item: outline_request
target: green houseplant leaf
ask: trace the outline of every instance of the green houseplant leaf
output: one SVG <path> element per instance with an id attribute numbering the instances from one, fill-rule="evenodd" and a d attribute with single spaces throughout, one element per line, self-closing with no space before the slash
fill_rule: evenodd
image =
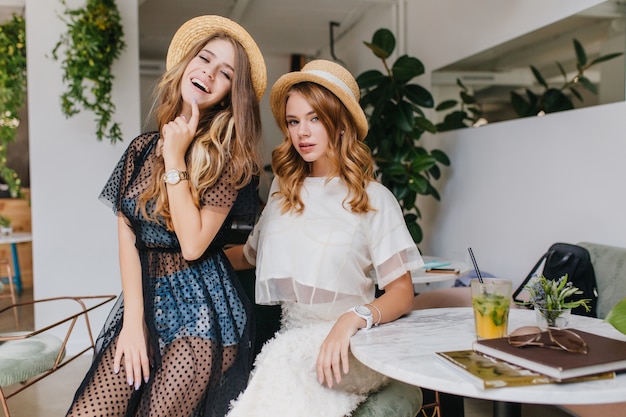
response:
<path id="1" fill-rule="evenodd" d="M 376 86 L 382 82 L 385 76 L 378 70 L 370 70 L 365 72 L 360 75 L 360 84 L 363 88 L 367 88 L 371 87 Z"/>
<path id="2" fill-rule="evenodd" d="M 613 307 L 606 316 L 605 320 L 622 333 L 626 335 L 626 298 L 624 298 Z"/>
<path id="3" fill-rule="evenodd" d="M 516 114 L 520 117 L 526 117 L 537 114 L 536 113 L 532 114 L 532 110 L 533 106 L 520 94 L 514 91 L 510 92 L 512 107 Z"/>
<path id="4" fill-rule="evenodd" d="M 392 32 L 387 29 L 379 29 L 374 35 L 371 43 L 364 42 L 365 45 L 372 50 L 377 57 L 383 59 L 387 59 L 392 53 L 395 48 L 395 37 Z"/>
<path id="5" fill-rule="evenodd" d="M 579 70 L 583 68 L 587 65 L 587 55 L 585 50 L 581 43 L 576 39 L 573 39 L 573 43 L 576 55 L 577 63 L 577 67 Z"/>
<path id="6" fill-rule="evenodd" d="M 623 53 L 612 53 L 593 59 L 589 65 L 589 67 L 597 64 L 600 63 L 611 60 L 615 58 L 623 55 Z"/>
<path id="7" fill-rule="evenodd" d="M 578 82 L 588 90 L 593 93 L 596 94 L 598 93 L 596 86 L 586 77 L 582 76 L 578 77 Z"/>
<path id="8" fill-rule="evenodd" d="M 455 107 L 457 105 L 457 101 L 456 100 L 448 99 L 450 100 L 445 100 L 438 104 L 435 109 L 437 111 L 443 111 L 448 110 Z"/>
<path id="9" fill-rule="evenodd" d="M 392 69 L 393 78 L 396 82 L 401 84 L 405 84 L 412 79 L 420 75 L 424 74 L 424 67 L 421 61 L 416 58 L 403 55 L 393 64 Z"/>
<path id="10" fill-rule="evenodd" d="M 572 102 L 561 90 L 553 88 L 548 88 L 544 93 L 541 100 L 542 105 L 541 109 L 547 113 L 552 113 L 560 111 L 569 110 L 575 108 Z"/>
<path id="11" fill-rule="evenodd" d="M 533 74 L 535 78 L 539 84 L 546 88 L 548 88 L 548 84 L 540 72 L 535 66 L 531 65 L 530 67 Z"/>
<path id="12" fill-rule="evenodd" d="M 407 84 L 404 89 L 405 98 L 409 100 L 413 103 L 419 106 L 427 108 L 432 108 L 434 105 L 434 100 L 432 94 L 428 90 L 421 86 L 416 84 Z"/>

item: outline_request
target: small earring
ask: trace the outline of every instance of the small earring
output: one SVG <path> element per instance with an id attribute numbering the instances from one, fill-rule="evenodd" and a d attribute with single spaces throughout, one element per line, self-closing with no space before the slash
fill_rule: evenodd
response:
<path id="1" fill-rule="evenodd" d="M 345 131 L 342 130 L 340 134 L 340 136 L 343 136 L 345 132 Z"/>

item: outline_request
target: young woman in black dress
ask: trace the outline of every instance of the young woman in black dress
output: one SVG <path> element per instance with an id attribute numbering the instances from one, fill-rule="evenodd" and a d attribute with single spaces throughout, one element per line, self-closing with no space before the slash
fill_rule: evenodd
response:
<path id="1" fill-rule="evenodd" d="M 242 204 L 242 192 L 247 191 L 253 204 L 256 192 L 252 186 L 261 166 L 257 145 L 262 137 L 258 102 L 266 89 L 266 69 L 260 50 L 247 32 L 236 23 L 220 16 L 201 16 L 186 22 L 173 37 L 167 54 L 167 68 L 157 88 L 155 115 L 160 131 L 141 134 L 130 143 L 100 195 L 117 215 L 120 267 L 123 293 L 100 334 L 93 364 L 76 394 L 67 416 L 224 416 L 230 402 L 247 384 L 251 362 L 251 306 L 221 248 L 232 216 L 255 206 Z"/>

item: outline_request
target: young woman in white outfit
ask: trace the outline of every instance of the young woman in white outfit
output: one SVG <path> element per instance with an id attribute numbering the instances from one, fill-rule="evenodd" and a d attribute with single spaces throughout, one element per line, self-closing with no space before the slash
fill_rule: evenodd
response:
<path id="1" fill-rule="evenodd" d="M 272 167 L 275 175 L 266 206 L 246 244 L 225 251 L 236 270 L 256 267 L 256 302 L 260 304 L 282 304 L 281 330 L 265 344 L 257 359 L 248 387 L 233 404 L 229 417 L 249 416 L 336 416 L 347 416 L 372 392 L 387 384 L 387 378 L 363 366 L 349 353 L 349 338 L 359 330 L 395 320 L 411 310 L 414 292 L 409 272 L 423 266 L 423 261 L 406 227 L 399 204 L 390 191 L 373 179 L 373 159 L 364 141 L 368 127 L 366 118 L 359 104 L 359 88 L 351 74 L 338 64 L 322 60 L 309 62 L 301 71 L 284 74 L 272 88 L 270 99 L 271 109 L 284 135 L 284 141 L 272 153 Z M 385 292 L 375 299 L 375 283 Z"/>

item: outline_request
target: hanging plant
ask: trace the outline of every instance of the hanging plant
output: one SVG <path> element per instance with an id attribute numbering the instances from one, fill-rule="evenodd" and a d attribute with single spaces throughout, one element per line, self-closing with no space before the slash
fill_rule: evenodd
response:
<path id="1" fill-rule="evenodd" d="M 23 17 L 14 14 L 11 19 L 0 26 L 0 176 L 7 185 L 12 197 L 21 197 L 21 181 L 15 171 L 7 166 L 8 144 L 15 140 L 18 127 L 20 123 L 19 112 L 24 104 L 26 93 L 26 57 L 25 24 Z"/>
<path id="2" fill-rule="evenodd" d="M 65 0 L 59 0 L 66 8 L 64 12 L 66 18 L 60 17 L 67 25 L 67 29 L 53 50 L 52 55 L 55 60 L 59 60 L 59 54 L 63 48 L 62 70 L 64 82 L 67 86 L 67 91 L 61 95 L 62 109 L 67 118 L 80 112 L 81 108 L 91 111 L 96 115 L 96 134 L 99 141 L 106 137 L 113 143 L 122 140 L 120 124 L 113 121 L 115 106 L 111 99 L 112 84 L 114 79 L 110 69 L 125 47 L 121 17 L 114 0 L 87 0 L 86 6 L 76 9 L 69 9 Z"/>

